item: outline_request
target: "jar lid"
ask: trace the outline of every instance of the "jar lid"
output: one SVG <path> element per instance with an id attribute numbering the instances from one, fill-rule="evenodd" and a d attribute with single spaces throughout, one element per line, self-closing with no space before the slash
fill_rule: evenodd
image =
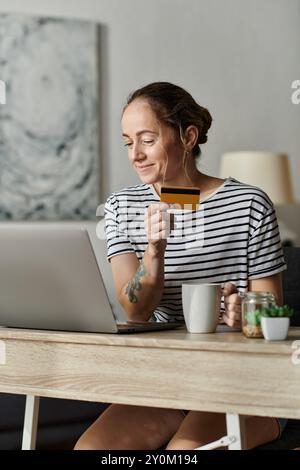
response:
<path id="1" fill-rule="evenodd" d="M 275 299 L 274 294 L 270 293 L 272 292 L 255 291 L 251 291 L 243 294 L 241 295 L 249 299 L 262 299 L 266 298 L 270 299 Z"/>

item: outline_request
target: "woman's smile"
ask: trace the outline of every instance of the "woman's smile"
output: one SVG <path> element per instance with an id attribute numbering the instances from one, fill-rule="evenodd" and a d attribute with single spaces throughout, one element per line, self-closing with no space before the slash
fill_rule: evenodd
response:
<path id="1" fill-rule="evenodd" d="M 150 164 L 146 165 L 142 165 L 140 166 L 136 165 L 136 169 L 137 168 L 139 172 L 143 172 L 149 170 L 149 168 L 153 166 L 155 164 Z"/>

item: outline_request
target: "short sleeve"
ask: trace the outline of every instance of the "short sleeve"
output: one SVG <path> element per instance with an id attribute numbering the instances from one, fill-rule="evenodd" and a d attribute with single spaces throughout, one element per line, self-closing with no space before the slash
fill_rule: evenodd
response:
<path id="1" fill-rule="evenodd" d="M 120 254 L 129 253 L 135 253 L 126 231 L 126 227 L 120 221 L 120 215 L 118 212 L 118 199 L 113 195 L 107 199 L 104 209 L 105 223 L 105 228 L 107 248 L 107 259 L 109 262 L 112 257 Z"/>
<path id="2" fill-rule="evenodd" d="M 286 269 L 286 266 L 283 254 L 280 237 L 276 214 L 273 205 L 269 205 L 261 215 L 260 219 L 256 221 L 256 225 L 249 238 L 248 249 L 248 279 L 256 279 L 269 276 L 280 272 Z"/>

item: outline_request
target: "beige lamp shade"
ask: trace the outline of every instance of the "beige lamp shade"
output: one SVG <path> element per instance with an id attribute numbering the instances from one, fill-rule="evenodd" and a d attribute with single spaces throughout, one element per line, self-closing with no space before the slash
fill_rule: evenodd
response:
<path id="1" fill-rule="evenodd" d="M 231 152 L 223 154 L 221 158 L 220 177 L 224 178 L 231 176 L 240 181 L 246 183 L 259 187 L 265 191 L 275 205 L 283 205 L 293 203 L 293 195 L 291 177 L 289 165 L 289 160 L 287 154 L 269 152 L 247 151 Z"/>

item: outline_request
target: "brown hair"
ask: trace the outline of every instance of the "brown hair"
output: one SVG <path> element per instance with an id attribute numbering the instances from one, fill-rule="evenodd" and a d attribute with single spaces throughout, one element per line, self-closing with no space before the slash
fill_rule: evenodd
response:
<path id="1" fill-rule="evenodd" d="M 193 125 L 197 127 L 199 133 L 197 142 L 192 150 L 192 155 L 196 157 L 201 155 L 201 151 L 199 145 L 207 142 L 207 132 L 211 125 L 212 117 L 207 109 L 199 105 L 187 91 L 180 87 L 171 83 L 165 82 L 154 82 L 143 87 L 131 93 L 127 99 L 123 112 L 124 114 L 126 107 L 136 99 L 144 99 L 149 102 L 159 121 L 173 128 L 181 138 L 183 132 L 187 129 L 188 126 Z"/>

